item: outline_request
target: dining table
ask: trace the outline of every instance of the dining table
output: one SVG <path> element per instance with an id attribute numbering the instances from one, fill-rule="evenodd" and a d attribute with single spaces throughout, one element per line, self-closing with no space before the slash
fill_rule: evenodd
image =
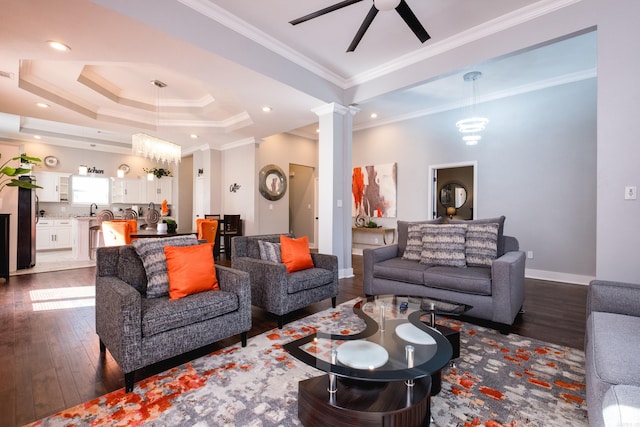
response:
<path id="1" fill-rule="evenodd" d="M 181 230 L 179 229 L 174 232 L 159 232 L 155 229 L 142 229 L 130 234 L 130 238 L 159 238 L 179 236 L 190 235 L 192 234 L 197 235 L 197 231 L 189 230 Z"/>

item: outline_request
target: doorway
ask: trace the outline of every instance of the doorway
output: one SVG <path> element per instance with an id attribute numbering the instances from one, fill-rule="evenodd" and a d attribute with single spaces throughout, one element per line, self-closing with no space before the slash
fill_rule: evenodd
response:
<path id="1" fill-rule="evenodd" d="M 432 184 L 429 191 L 429 210 L 432 219 L 439 217 L 448 217 L 454 219 L 468 220 L 476 218 L 477 194 L 477 161 L 470 162 L 447 164 L 430 166 L 430 177 Z"/>
<path id="2" fill-rule="evenodd" d="M 296 237 L 308 236 L 310 247 L 316 247 L 314 231 L 315 194 L 314 175 L 315 169 L 312 167 L 294 164 L 289 164 L 289 231 Z"/>

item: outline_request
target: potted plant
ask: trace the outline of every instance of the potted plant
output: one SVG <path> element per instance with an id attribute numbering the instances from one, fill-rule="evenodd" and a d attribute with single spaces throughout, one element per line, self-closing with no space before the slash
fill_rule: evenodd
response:
<path id="1" fill-rule="evenodd" d="M 177 228 L 177 224 L 175 220 L 169 219 L 164 219 L 163 222 L 167 224 L 167 232 L 172 233 L 172 232 L 176 232 Z"/>
<path id="2" fill-rule="evenodd" d="M 18 179 L 19 176 L 27 174 L 32 170 L 29 168 L 22 167 L 22 165 L 32 164 L 31 165 L 41 162 L 41 159 L 34 157 L 30 157 L 23 153 L 19 156 L 10 159 L 0 166 L 0 194 L 5 187 L 17 187 L 29 189 L 42 188 L 31 181 Z M 10 161 L 20 161 L 20 165 L 17 167 L 13 167 L 8 165 Z"/>
<path id="3" fill-rule="evenodd" d="M 165 176 L 169 176 L 168 177 L 172 176 L 172 172 L 170 170 L 162 168 L 143 168 L 143 171 L 148 174 L 152 174 L 157 178 L 159 179 Z"/>

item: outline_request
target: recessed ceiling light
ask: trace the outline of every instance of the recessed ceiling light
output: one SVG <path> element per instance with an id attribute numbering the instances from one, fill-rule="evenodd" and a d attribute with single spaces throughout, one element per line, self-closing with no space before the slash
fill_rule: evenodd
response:
<path id="1" fill-rule="evenodd" d="M 40 140 L 41 138 L 41 136 L 39 135 L 34 135 L 34 139 L 36 139 Z"/>
<path id="2" fill-rule="evenodd" d="M 37 105 L 35 106 L 37 106 L 41 108 L 49 108 L 49 104 L 47 104 L 43 102 L 39 102 L 35 104 Z"/>
<path id="3" fill-rule="evenodd" d="M 51 48 L 52 48 L 59 51 L 70 51 L 71 49 L 69 46 L 63 43 L 53 40 L 52 40 L 47 41 L 47 42 Z"/>
<path id="4" fill-rule="evenodd" d="M 263 106 L 262 109 L 262 111 L 266 113 L 266 112 L 270 112 L 272 111 L 272 107 L 268 106 Z"/>
<path id="5" fill-rule="evenodd" d="M 191 134 L 190 137 L 192 139 L 198 139 L 199 136 L 196 134 Z"/>
<path id="6" fill-rule="evenodd" d="M 371 113 L 370 116 L 370 118 L 375 119 L 378 117 L 377 113 Z"/>

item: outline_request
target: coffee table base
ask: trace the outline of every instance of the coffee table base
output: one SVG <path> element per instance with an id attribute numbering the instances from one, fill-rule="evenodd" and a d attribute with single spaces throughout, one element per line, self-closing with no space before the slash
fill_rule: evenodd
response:
<path id="1" fill-rule="evenodd" d="M 333 427 L 350 426 L 404 426 L 411 427 L 428 426 L 430 422 L 430 394 L 431 382 L 430 377 L 415 380 L 415 385 L 410 389 L 402 382 L 381 383 L 346 379 L 338 379 L 337 392 L 333 395 L 328 392 L 329 381 L 328 374 L 299 382 L 298 409 L 298 417 L 304 426 L 329 426 Z"/>

